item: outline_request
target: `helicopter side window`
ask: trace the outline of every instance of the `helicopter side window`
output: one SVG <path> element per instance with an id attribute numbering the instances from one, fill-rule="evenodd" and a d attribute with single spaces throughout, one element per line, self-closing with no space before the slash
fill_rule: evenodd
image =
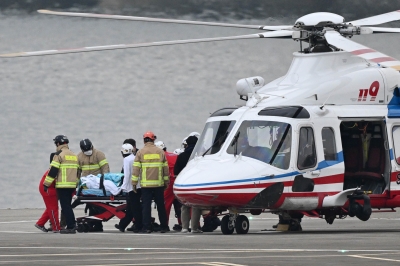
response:
<path id="1" fill-rule="evenodd" d="M 243 121 L 239 129 L 235 134 L 235 136 L 227 149 L 227 153 L 236 155 L 241 154 L 244 156 L 252 158 L 282 169 L 289 169 L 291 150 L 291 128 L 290 124 L 280 122 L 268 121 Z"/>
<path id="2" fill-rule="evenodd" d="M 322 130 L 322 139 L 323 143 L 324 157 L 326 161 L 337 161 L 337 155 L 335 137 L 333 129 L 329 127 L 324 127 Z"/>
<path id="3" fill-rule="evenodd" d="M 395 126 L 392 131 L 393 137 L 394 147 L 394 151 L 397 164 L 400 164 L 400 126 Z"/>
<path id="4" fill-rule="evenodd" d="M 313 130 L 311 127 L 303 127 L 300 129 L 299 144 L 298 157 L 298 161 L 297 165 L 299 170 L 301 170 L 314 167 L 317 163 L 317 159 L 315 145 Z"/>

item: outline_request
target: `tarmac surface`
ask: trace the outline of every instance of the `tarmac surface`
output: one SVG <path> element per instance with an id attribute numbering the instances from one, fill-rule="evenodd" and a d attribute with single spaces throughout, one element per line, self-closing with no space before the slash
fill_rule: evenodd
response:
<path id="1" fill-rule="evenodd" d="M 302 224 L 303 232 L 277 232 L 271 228 L 278 221 L 277 216 L 269 214 L 254 216 L 248 215 L 250 222 L 250 232 L 245 235 L 223 235 L 219 228 L 212 233 L 194 234 L 185 234 L 173 231 L 163 234 L 156 232 L 149 234 L 135 234 L 131 232 L 121 233 L 114 228 L 114 224 L 118 222 L 116 218 L 104 223 L 104 233 L 80 233 L 68 235 L 41 232 L 33 226 L 43 209 L 21 209 L 19 210 L 0 210 L 0 265 L 145 265 L 201 265 L 224 266 L 264 265 L 396 265 L 400 263 L 399 239 L 400 233 L 400 219 L 398 213 L 373 213 L 369 221 L 363 222 L 355 218 L 347 218 L 343 220 L 336 220 L 331 226 L 322 219 L 304 218 Z M 76 217 L 84 215 L 82 209 L 75 209 Z M 171 216 L 170 227 L 177 221 Z"/>

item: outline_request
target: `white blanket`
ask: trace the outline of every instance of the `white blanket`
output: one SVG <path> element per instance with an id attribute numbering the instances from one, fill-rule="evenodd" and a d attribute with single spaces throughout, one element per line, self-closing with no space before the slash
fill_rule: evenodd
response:
<path id="1" fill-rule="evenodd" d="M 87 175 L 89 176 L 81 177 L 81 182 L 83 185 L 84 183 L 86 187 L 90 189 L 99 189 L 100 187 L 100 178 L 94 175 Z M 120 193 L 121 189 L 122 188 L 118 188 L 112 181 L 108 180 L 104 180 L 104 184 L 105 190 L 110 192 L 110 193 L 114 195 L 118 195 Z"/>

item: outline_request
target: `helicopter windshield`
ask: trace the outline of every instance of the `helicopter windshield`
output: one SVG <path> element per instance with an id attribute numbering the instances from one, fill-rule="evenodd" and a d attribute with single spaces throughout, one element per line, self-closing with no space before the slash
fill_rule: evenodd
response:
<path id="1" fill-rule="evenodd" d="M 227 150 L 227 154 L 238 154 L 242 153 L 242 156 L 253 158 L 282 169 L 288 169 L 290 161 L 292 132 L 290 124 L 272 121 L 244 121 L 239 128 Z"/>
<path id="2" fill-rule="evenodd" d="M 191 155 L 191 160 L 196 154 L 199 156 L 204 155 L 208 155 L 217 153 L 221 148 L 236 122 L 237 121 L 215 121 L 206 123 L 205 127 Z"/>

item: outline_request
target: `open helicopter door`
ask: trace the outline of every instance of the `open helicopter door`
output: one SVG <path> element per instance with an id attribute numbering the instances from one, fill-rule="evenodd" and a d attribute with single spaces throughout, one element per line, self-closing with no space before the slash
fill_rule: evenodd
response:
<path id="1" fill-rule="evenodd" d="M 339 118 L 341 121 L 340 127 L 341 139 L 344 163 L 345 168 L 343 189 L 360 188 L 367 194 L 382 194 L 389 188 L 391 167 L 387 133 L 384 117 L 363 117 L 361 118 Z"/>
<path id="2" fill-rule="evenodd" d="M 387 130 L 388 134 L 388 139 L 387 146 L 389 149 L 391 168 L 390 179 L 390 183 L 388 183 L 388 188 L 391 191 L 400 191 L 400 116 L 398 117 L 389 117 L 386 121 Z"/>

